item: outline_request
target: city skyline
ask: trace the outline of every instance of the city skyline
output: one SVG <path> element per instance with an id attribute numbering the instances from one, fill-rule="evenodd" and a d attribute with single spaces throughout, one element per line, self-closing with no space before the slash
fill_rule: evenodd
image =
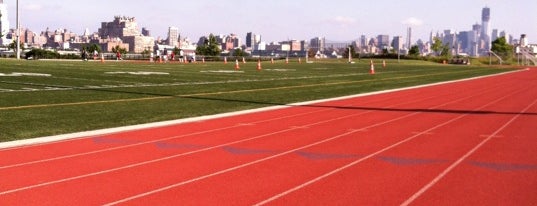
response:
<path id="1" fill-rule="evenodd" d="M 263 41 L 269 42 L 290 39 L 306 40 L 316 36 L 326 37 L 327 40 L 340 41 L 357 40 L 361 35 L 374 36 L 381 34 L 406 37 L 408 26 L 412 27 L 413 43 L 419 39 L 426 41 L 431 32 L 441 32 L 446 29 L 457 31 L 471 30 L 472 24 L 481 23 L 481 8 L 486 7 L 491 8 L 491 29 L 505 30 L 515 38 L 519 38 L 521 34 L 526 34 L 531 42 L 537 41 L 537 26 L 513 23 L 519 19 L 513 19 L 521 13 L 526 15 L 521 21 L 526 22 L 530 19 L 537 19 L 537 13 L 532 12 L 531 8 L 537 8 L 537 2 L 528 0 L 507 1 L 495 0 L 488 0 L 436 2 L 433 6 L 429 1 L 421 0 L 376 2 L 373 4 L 350 1 L 335 0 L 328 4 L 324 1 L 313 0 L 305 1 L 291 1 L 275 0 L 268 4 L 243 0 L 238 0 L 224 3 L 205 0 L 178 3 L 174 1 L 161 1 L 160 5 L 149 1 L 134 0 L 128 1 L 110 1 L 96 0 L 94 4 L 81 5 L 72 1 L 67 4 L 63 1 L 51 0 L 44 2 L 36 0 L 22 0 L 19 2 L 21 9 L 21 25 L 36 32 L 43 31 L 47 28 L 54 30 L 61 27 L 81 35 L 87 27 L 91 32 L 96 32 L 102 22 L 106 22 L 114 16 L 121 15 L 135 17 L 141 27 L 149 29 L 154 37 L 167 38 L 168 27 L 177 27 L 182 37 L 188 37 L 193 40 L 210 33 L 217 34 L 235 33 L 243 37 L 249 32 L 262 35 Z M 10 25 L 15 26 L 15 0 L 3 0 L 8 8 Z"/>

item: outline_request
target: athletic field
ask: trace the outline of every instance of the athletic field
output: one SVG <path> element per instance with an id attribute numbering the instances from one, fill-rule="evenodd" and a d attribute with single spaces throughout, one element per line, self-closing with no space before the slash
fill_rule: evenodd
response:
<path id="1" fill-rule="evenodd" d="M 386 68 L 382 67 L 381 60 L 375 60 L 375 75 L 370 74 L 369 60 L 359 61 L 355 64 L 348 64 L 344 60 L 318 61 L 307 63 L 293 59 L 287 64 L 283 61 L 273 62 L 263 61 L 261 71 L 257 71 L 257 62 L 240 63 L 240 69 L 235 69 L 235 59 L 230 59 L 228 63 L 219 62 L 191 64 L 114 61 L 101 62 L 63 61 L 19 61 L 0 59 L 0 141 L 8 141 L 131 125 L 235 111 L 356 94 L 484 75 L 509 71 L 505 69 L 494 69 L 466 66 L 441 65 L 424 62 L 407 61 L 402 63 L 388 60 Z"/>
<path id="2" fill-rule="evenodd" d="M 0 205 L 536 205 L 537 172 L 537 126 L 537 68 L 513 70 L 437 65 L 388 64 L 387 68 L 377 67 L 375 75 L 369 74 L 368 63 L 350 64 L 334 62 L 307 64 L 266 64 L 258 73 L 253 65 L 245 64 L 236 72 L 231 64 L 181 65 L 119 63 L 41 62 L 9 62 L 11 66 L 2 78 L 2 133 L 10 137 L 10 133 L 64 132 L 119 125 L 156 121 L 258 107 L 264 108 L 114 130 L 72 135 L 76 138 L 37 144 L 0 148 Z M 502 73 L 468 79 L 393 90 L 386 89 L 494 73 Z M 347 95 L 355 95 L 304 103 L 283 105 L 292 102 Z M 373 90 L 384 90 L 366 94 L 355 94 Z M 11 96 L 13 100 L 5 100 L 3 96 Z"/>

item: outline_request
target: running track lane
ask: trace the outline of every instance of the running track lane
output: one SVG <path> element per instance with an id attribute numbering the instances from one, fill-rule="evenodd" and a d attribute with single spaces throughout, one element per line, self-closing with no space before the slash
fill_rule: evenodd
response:
<path id="1" fill-rule="evenodd" d="M 139 151 L 129 150 L 123 155 L 113 153 L 96 158 L 94 154 L 76 156 L 74 163 L 71 157 L 25 165 L 16 158 L 9 158 L 21 165 L 0 170 L 16 169 L 8 172 L 22 174 L 19 178 L 10 178 L 2 182 L 15 185 L 26 176 L 31 179 L 56 173 L 55 164 L 71 165 L 70 169 L 75 171 L 85 162 L 79 158 L 90 155 L 85 164 L 91 165 L 97 161 L 119 166 L 131 155 L 137 159 L 157 153 L 163 156 L 217 145 L 225 142 L 240 141 L 232 145 L 205 150 L 198 153 L 94 175 L 5 194 L 0 190 L 0 204 L 72 204 L 76 203 L 103 204 L 117 201 L 136 204 L 167 203 L 221 203 L 251 204 L 265 200 L 269 203 L 313 203 L 317 204 L 400 203 L 408 199 L 467 153 L 488 135 L 510 131 L 511 125 L 527 128 L 526 121 L 535 122 L 535 107 L 528 104 L 537 99 L 537 95 L 527 88 L 534 88 L 535 70 L 484 79 L 319 104 L 314 107 L 300 107 L 208 121 L 199 124 L 217 125 L 217 128 L 206 128 L 190 124 L 176 125 L 167 130 L 173 136 L 181 136 L 183 131 L 199 132 L 194 135 L 150 148 L 142 146 Z M 508 189 L 528 192 L 536 186 L 530 175 L 529 183 L 521 184 L 518 172 L 535 173 L 535 146 L 523 143 L 531 140 L 531 129 L 517 130 L 516 138 L 523 141 L 518 144 L 508 141 L 512 148 L 526 147 L 525 153 L 496 159 L 495 155 L 485 155 L 475 160 L 465 159 L 437 183 L 418 196 L 414 202 L 424 204 L 441 203 L 451 203 L 489 200 L 497 194 L 467 197 L 451 200 L 446 194 L 459 192 L 451 185 L 436 193 L 435 188 L 449 183 L 460 184 L 450 179 L 448 174 L 471 176 L 459 168 L 481 169 L 486 177 L 495 176 L 501 182 L 507 182 L 498 174 L 486 169 L 496 167 L 511 168 L 508 172 L 515 174 L 511 185 L 502 184 L 503 188 L 486 188 L 483 193 L 490 194 L 490 190 Z M 70 149 L 75 151 L 60 151 L 64 155 L 91 150 L 96 144 L 98 149 L 147 140 L 160 135 L 144 129 L 145 135 L 128 134 L 111 137 L 90 138 L 0 151 L 0 155 L 16 153 L 23 157 L 27 148 L 46 151 L 48 147 L 62 148 L 65 143 L 86 142 Z M 289 115 L 302 111 L 305 115 L 268 124 L 243 124 L 249 120 Z M 45 172 L 36 174 L 25 174 L 27 167 L 38 165 Z M 536 203 L 527 195 L 516 203 L 527 204 Z M 475 152 L 476 156 L 494 142 L 494 138 Z M 204 130 L 217 130 L 219 126 L 226 129 L 215 133 L 203 133 Z M 46 158 L 54 158 L 51 151 Z M 34 162 L 40 157 L 31 157 Z M 495 146 L 491 151 L 499 151 Z M 253 137 L 259 138 L 243 141 Z"/>

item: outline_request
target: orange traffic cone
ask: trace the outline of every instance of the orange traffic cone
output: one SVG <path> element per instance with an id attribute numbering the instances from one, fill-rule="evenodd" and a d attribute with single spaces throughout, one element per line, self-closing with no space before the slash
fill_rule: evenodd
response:
<path id="1" fill-rule="evenodd" d="M 235 67 L 236 70 L 240 69 L 239 63 L 238 60 L 236 60 Z"/>
<path id="2" fill-rule="evenodd" d="M 257 65 L 257 70 L 260 71 L 261 71 L 262 67 L 261 69 L 261 62 L 259 58 Z"/>
<path id="3" fill-rule="evenodd" d="M 227 57 L 224 57 L 224 64 L 227 64 Z"/>
<path id="4" fill-rule="evenodd" d="M 375 74 L 374 64 L 372 60 L 371 59 L 370 66 L 370 74 Z"/>
<path id="5" fill-rule="evenodd" d="M 104 54 L 101 54 L 101 63 L 104 63 Z"/>
<path id="6" fill-rule="evenodd" d="M 289 62 L 289 60 L 287 56 L 286 59 L 285 63 L 288 64 Z"/>
<path id="7" fill-rule="evenodd" d="M 386 68 L 386 63 L 384 59 L 382 63 L 383 68 Z"/>

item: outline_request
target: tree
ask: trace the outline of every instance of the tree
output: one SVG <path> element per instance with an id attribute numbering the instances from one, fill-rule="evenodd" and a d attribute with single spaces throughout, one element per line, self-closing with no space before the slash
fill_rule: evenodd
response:
<path id="1" fill-rule="evenodd" d="M 123 55 L 125 55 L 127 52 L 128 51 L 124 48 L 122 48 L 118 45 L 116 45 L 116 46 L 112 48 L 112 52 L 115 53 L 119 52 L 120 53 Z"/>
<path id="2" fill-rule="evenodd" d="M 180 48 L 176 47 L 173 49 L 173 53 L 176 55 L 180 55 L 180 53 L 182 50 Z"/>
<path id="3" fill-rule="evenodd" d="M 318 51 L 313 48 L 309 48 L 311 49 L 308 49 L 308 54 L 307 54 L 309 58 L 314 58 L 316 56 L 317 52 Z"/>
<path id="4" fill-rule="evenodd" d="M 11 42 L 8 46 L 8 48 L 13 50 L 14 52 L 17 48 L 16 44 L 17 46 L 16 40 L 13 40 L 12 43 Z M 20 50 L 22 50 L 23 52 L 24 48 L 25 50 L 23 42 L 21 40 L 20 45 Z"/>
<path id="5" fill-rule="evenodd" d="M 216 56 L 220 54 L 220 44 L 218 44 L 218 43 L 215 36 L 212 34 L 210 34 L 209 37 L 204 40 L 203 45 L 198 45 L 198 47 L 196 49 L 196 54 L 201 55 L 212 56 Z"/>
<path id="6" fill-rule="evenodd" d="M 99 45 L 95 44 L 91 44 L 87 45 L 83 45 L 82 47 L 82 50 L 86 50 L 89 53 L 93 53 L 94 51 L 98 51 L 96 52 L 101 53 L 101 49 Z"/>
<path id="7" fill-rule="evenodd" d="M 439 56 L 443 50 L 444 48 L 444 46 L 441 39 L 437 37 L 434 37 L 433 42 L 432 46 L 431 44 L 431 48 L 435 53 L 435 55 Z"/>
<path id="8" fill-rule="evenodd" d="M 411 56 L 416 57 L 420 55 L 420 51 L 418 46 L 416 45 L 415 45 L 411 47 L 409 51 L 409 56 Z"/>
<path id="9" fill-rule="evenodd" d="M 234 56 L 237 57 L 242 57 L 246 56 L 246 54 L 242 49 L 238 48 L 236 48 L 233 53 Z"/>
<path id="10" fill-rule="evenodd" d="M 492 42 L 491 52 L 492 51 L 501 57 L 505 60 L 509 59 L 512 55 L 513 51 L 513 46 L 508 44 L 505 38 L 506 37 L 501 37 Z"/>
<path id="11" fill-rule="evenodd" d="M 450 58 L 451 58 L 451 52 L 450 48 L 448 44 L 446 44 L 442 47 L 441 56 L 445 57 Z"/>

